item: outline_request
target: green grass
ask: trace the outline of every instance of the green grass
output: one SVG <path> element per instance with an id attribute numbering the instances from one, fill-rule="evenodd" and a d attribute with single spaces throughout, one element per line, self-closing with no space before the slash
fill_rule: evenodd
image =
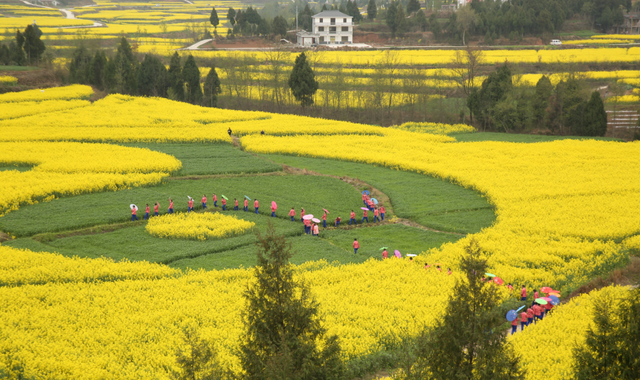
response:
<path id="1" fill-rule="evenodd" d="M 496 141 L 508 142 L 529 143 L 543 142 L 569 139 L 578 140 L 584 139 L 610 141 L 623 141 L 615 138 L 603 137 L 571 136 L 554 136 L 540 135 L 522 134 L 508 133 L 486 132 L 478 132 L 476 133 L 471 133 L 451 134 L 450 136 L 455 138 L 460 142 Z"/>
<path id="2" fill-rule="evenodd" d="M 228 207 L 232 209 L 234 196 L 238 198 L 241 207 L 244 194 L 261 202 L 260 213 L 270 215 L 270 201 L 276 201 L 279 207 L 277 213 L 279 217 L 285 219 L 291 207 L 295 207 L 299 217 L 300 208 L 304 207 L 308 213 L 321 215 L 323 207 L 329 209 L 333 215 L 341 215 L 346 218 L 350 210 L 361 207 L 360 194 L 351 186 L 339 180 L 327 177 L 283 175 L 255 175 L 255 176 L 190 180 L 170 180 L 164 184 L 152 187 L 144 187 L 114 192 L 87 194 L 25 206 L 0 218 L 0 230 L 10 232 L 15 236 L 22 237 L 41 233 L 73 230 L 97 225 L 124 222 L 131 218 L 129 204 L 134 203 L 139 206 L 138 217 L 142 219 L 146 202 L 150 205 L 153 213 L 153 204 L 157 201 L 161 203 L 160 212 L 166 214 L 169 196 L 174 199 L 174 211 L 187 211 L 188 194 L 196 200 L 194 206 L 199 206 L 202 195 L 206 193 L 209 200 L 208 207 L 213 208 L 211 200 L 212 192 L 216 193 L 219 199 L 217 206 L 221 207 L 221 194 L 226 195 L 229 199 Z M 253 201 L 249 205 L 253 211 Z"/>
<path id="3" fill-rule="evenodd" d="M 181 170 L 172 175 L 177 176 L 208 175 L 229 174 L 239 174 L 273 172 L 282 170 L 282 167 L 235 148 L 230 144 L 221 143 L 213 144 L 196 143 L 190 144 L 150 143 L 146 144 L 138 143 L 133 144 L 119 144 L 125 146 L 145 148 L 169 154 L 174 156 L 182 162 L 183 166 Z"/>
<path id="4" fill-rule="evenodd" d="M 34 165 L 0 165 L 0 171 L 4 171 L 15 170 L 22 172 L 28 171 L 32 169 Z"/>
<path id="5" fill-rule="evenodd" d="M 473 233 L 491 225 L 495 219 L 493 207 L 478 193 L 443 180 L 416 173 L 399 171 L 365 164 L 333 160 L 280 155 L 263 155 L 273 161 L 300 168 L 304 168 L 326 174 L 356 178 L 362 180 L 383 192 L 391 199 L 394 213 L 399 217 L 408 219 L 425 226 L 439 230 L 462 233 Z"/>

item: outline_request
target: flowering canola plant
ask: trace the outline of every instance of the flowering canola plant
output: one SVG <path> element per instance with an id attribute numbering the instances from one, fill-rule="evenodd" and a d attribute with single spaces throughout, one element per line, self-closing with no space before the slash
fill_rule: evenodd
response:
<path id="1" fill-rule="evenodd" d="M 153 236 L 164 238 L 184 238 L 202 240 L 227 238 L 245 233 L 252 229 L 256 223 L 239 219 L 235 216 L 226 216 L 220 213 L 193 213 L 182 213 L 166 214 L 162 216 L 151 219 L 146 226 L 146 231 Z"/>
<path id="2" fill-rule="evenodd" d="M 87 106 L 91 104 L 88 100 L 79 100 L 75 99 L 73 100 L 46 100 L 38 102 L 34 101 L 27 101 L 11 103 L 0 103 L 0 119 L 10 119 L 44 113 L 48 113 L 61 110 L 64 110 Z"/>
<path id="3" fill-rule="evenodd" d="M 457 133 L 467 133 L 476 132 L 475 128 L 469 125 L 463 124 L 454 124 L 432 123 L 426 122 L 422 123 L 412 122 L 408 122 L 400 125 L 390 126 L 393 128 L 414 132 L 442 135 L 447 135 Z"/>
<path id="4" fill-rule="evenodd" d="M 18 79 L 12 76 L 0 76 L 0 85 L 13 85 L 17 84 Z"/>
<path id="5" fill-rule="evenodd" d="M 0 94 L 0 103 L 8 103 L 30 101 L 57 100 L 88 99 L 93 93 L 91 86 L 81 85 L 70 85 L 70 86 L 41 89 L 29 90 L 18 92 L 11 92 L 3 94 Z"/>

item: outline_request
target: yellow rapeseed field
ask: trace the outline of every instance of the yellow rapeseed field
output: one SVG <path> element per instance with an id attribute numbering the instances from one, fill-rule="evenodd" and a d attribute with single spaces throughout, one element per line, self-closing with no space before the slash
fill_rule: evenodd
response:
<path id="1" fill-rule="evenodd" d="M 220 213 L 180 213 L 166 214 L 159 217 L 153 218 L 148 222 L 145 228 L 148 233 L 154 236 L 164 238 L 184 238 L 201 240 L 216 239 L 220 239 L 239 235 L 249 231 L 255 226 L 255 222 L 250 222 L 240 219 L 235 216 L 226 216 Z"/>
<path id="2" fill-rule="evenodd" d="M 91 86 L 81 85 L 70 85 L 70 86 L 41 89 L 29 90 L 18 92 L 11 92 L 3 94 L 0 94 L 0 103 L 6 103 L 32 101 L 38 102 L 45 100 L 59 100 L 82 99 L 88 99 L 93 93 Z"/>

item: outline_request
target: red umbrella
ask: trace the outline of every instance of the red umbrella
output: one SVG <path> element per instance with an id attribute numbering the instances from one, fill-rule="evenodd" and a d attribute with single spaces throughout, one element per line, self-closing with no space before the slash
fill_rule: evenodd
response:
<path id="1" fill-rule="evenodd" d="M 541 292 L 546 293 L 552 292 L 553 290 L 552 288 L 548 287 L 542 287 L 541 290 Z"/>
<path id="2" fill-rule="evenodd" d="M 324 210 L 327 214 L 331 214 L 330 213 L 327 209 L 323 209 L 323 212 Z"/>
<path id="3" fill-rule="evenodd" d="M 498 277 L 496 277 L 492 280 L 498 285 L 503 285 L 504 281 L 500 278 Z"/>

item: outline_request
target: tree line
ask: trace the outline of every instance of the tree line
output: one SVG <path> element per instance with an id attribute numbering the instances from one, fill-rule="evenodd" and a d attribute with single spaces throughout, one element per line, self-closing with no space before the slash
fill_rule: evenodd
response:
<path id="1" fill-rule="evenodd" d="M 14 40 L 10 42 L 8 46 L 4 44 L 0 44 L 0 63 L 4 65 L 15 65 L 19 66 L 32 65 L 37 65 L 41 60 L 44 52 L 46 48 L 44 43 L 40 38 L 43 34 L 36 24 L 32 24 L 27 26 L 23 32 L 16 30 L 16 35 Z"/>

